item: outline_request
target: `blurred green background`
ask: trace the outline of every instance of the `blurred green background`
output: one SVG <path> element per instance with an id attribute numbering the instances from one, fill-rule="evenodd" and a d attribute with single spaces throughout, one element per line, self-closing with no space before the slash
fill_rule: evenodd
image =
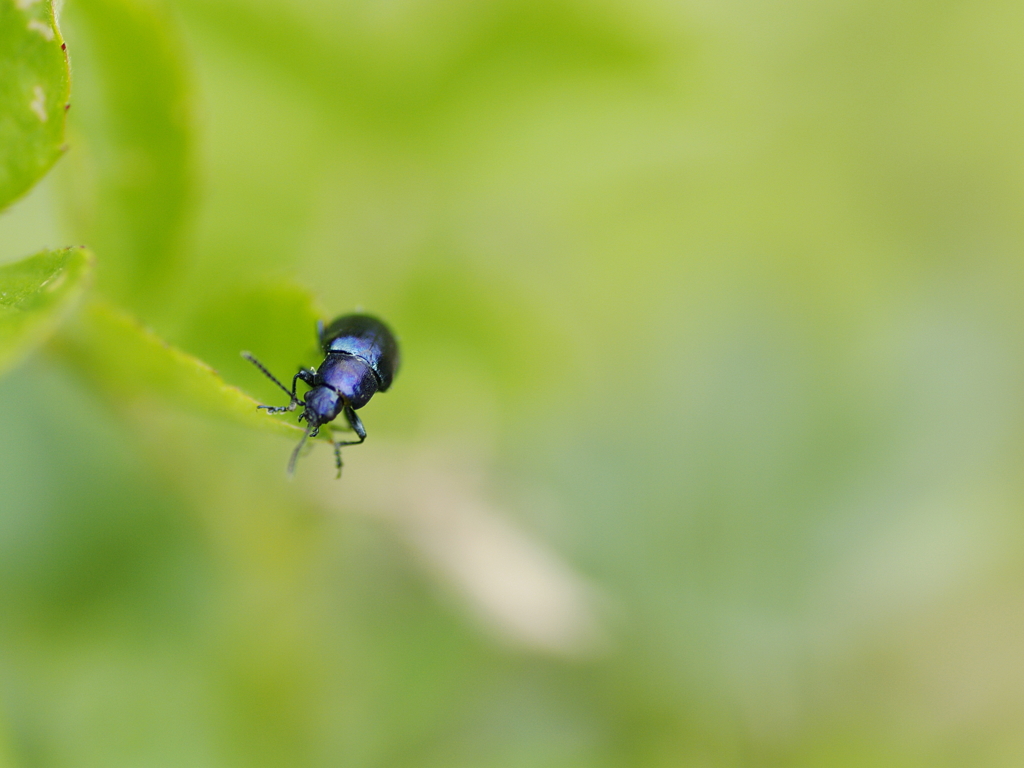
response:
<path id="1" fill-rule="evenodd" d="M 371 438 L 346 454 L 346 477 L 336 483 L 329 447 L 317 444 L 289 483 L 284 468 L 293 443 L 192 410 L 132 382 L 130 358 L 116 374 L 81 349 L 82 312 L 53 344 L 0 381 L 0 766 L 301 766 L 410 767 L 1020 766 L 1024 761 L 1024 42 L 1024 5 L 1002 2 L 787 2 L 447 0 L 66 0 L 60 19 L 73 66 L 67 154 L 38 188 L 0 217 L 0 262 L 49 246 L 85 243 L 97 254 L 97 291 L 264 402 L 281 395 L 237 354 L 249 348 L 282 377 L 316 358 L 311 319 L 363 308 L 387 319 L 400 335 L 405 360 L 394 387 L 361 412 Z"/>

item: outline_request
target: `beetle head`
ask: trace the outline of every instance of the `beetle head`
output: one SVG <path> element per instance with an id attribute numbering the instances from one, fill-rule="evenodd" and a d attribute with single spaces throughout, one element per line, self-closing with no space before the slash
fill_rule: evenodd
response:
<path id="1" fill-rule="evenodd" d="M 312 388 L 305 396 L 303 401 L 304 411 L 300 418 L 306 419 L 314 435 L 320 426 L 335 419 L 341 412 L 344 407 L 344 402 L 338 392 L 330 387 L 321 385 Z"/>

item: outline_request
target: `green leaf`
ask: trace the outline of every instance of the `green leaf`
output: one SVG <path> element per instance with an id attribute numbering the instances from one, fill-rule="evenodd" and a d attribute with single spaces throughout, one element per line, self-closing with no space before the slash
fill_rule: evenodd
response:
<path id="1" fill-rule="evenodd" d="M 145 406 L 155 401 L 293 437 L 303 431 L 295 424 L 256 409 L 258 402 L 234 386 L 227 384 L 215 370 L 202 361 L 167 343 L 128 314 L 102 302 L 94 302 L 81 314 L 81 320 L 55 338 L 52 347 L 63 357 L 74 364 L 106 398 L 120 407 Z M 287 414 L 294 422 L 295 414 Z"/>
<path id="2" fill-rule="evenodd" d="M 70 85 L 68 62 L 63 46 L 63 39 L 57 27 L 50 0 L 4 0 L 0 5 L 0 211 L 24 193 L 39 180 L 61 155 L 64 139 L 65 110 L 68 102 Z"/>
<path id="3" fill-rule="evenodd" d="M 45 251 L 20 261 L 0 267 L 0 372 L 6 371 L 17 363 L 33 348 L 50 336 L 81 294 L 91 270 L 92 256 L 83 248 L 69 248 L 53 251 Z"/>
<path id="4" fill-rule="evenodd" d="M 75 0 L 62 15 L 62 23 L 74 44 L 76 104 L 69 121 L 69 139 L 74 149 L 62 171 L 76 240 L 87 243 L 101 256 L 96 285 L 107 297 L 151 320 L 162 305 L 158 300 L 170 293 L 183 250 L 183 236 L 193 185 L 191 96 L 184 60 L 185 46 L 162 3 L 139 0 Z"/>
<path id="5" fill-rule="evenodd" d="M 313 297 L 307 289 L 285 282 L 247 287 L 226 292 L 201 306 L 175 338 L 182 347 L 201 357 L 222 372 L 226 380 L 239 384 L 266 403 L 285 404 L 283 393 L 238 354 L 242 350 L 248 350 L 281 379 L 288 382 L 299 366 L 317 366 L 323 359 L 316 338 L 316 319 L 327 319 L 315 310 Z"/>

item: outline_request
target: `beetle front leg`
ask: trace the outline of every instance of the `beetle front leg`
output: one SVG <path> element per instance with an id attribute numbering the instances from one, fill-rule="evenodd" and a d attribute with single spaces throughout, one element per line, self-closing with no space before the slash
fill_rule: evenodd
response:
<path id="1" fill-rule="evenodd" d="M 342 445 L 357 445 L 361 442 L 367 440 L 367 431 L 366 427 L 362 426 L 362 422 L 350 407 L 345 406 L 345 419 L 354 432 L 360 437 L 356 440 L 338 440 L 334 439 L 334 430 L 331 430 L 331 441 L 334 445 L 334 464 L 338 469 L 338 479 L 341 480 L 341 449 Z"/>
<path id="2" fill-rule="evenodd" d="M 292 395 L 293 399 L 298 399 L 296 393 L 297 381 L 301 380 L 312 388 L 315 384 L 315 371 L 300 368 L 293 378 L 292 387 Z"/>
<path id="3" fill-rule="evenodd" d="M 341 448 L 344 443 L 339 441 L 334 440 L 334 434 L 332 429 L 330 433 L 332 444 L 334 449 L 335 461 L 337 472 L 336 478 L 340 479 L 342 475 L 342 470 L 343 464 L 341 452 Z"/>
<path id="4" fill-rule="evenodd" d="M 339 441 L 335 443 L 336 447 L 362 444 L 366 439 L 366 431 L 361 421 L 354 411 L 349 405 L 344 408 L 344 413 L 349 424 L 352 430 L 356 432 L 360 439 L 353 441 Z"/>
<path id="5" fill-rule="evenodd" d="M 288 406 L 270 406 L 262 405 L 257 407 L 265 410 L 269 413 L 293 412 L 302 402 L 297 395 L 297 382 L 301 380 L 311 387 L 315 376 L 313 372 L 301 369 L 293 377 L 292 385 L 290 393 L 291 397 L 291 401 Z"/>
<path id="6" fill-rule="evenodd" d="M 345 416 L 354 432 L 361 438 L 357 441 L 350 441 L 343 444 L 352 445 L 360 444 L 366 440 L 367 435 L 364 427 L 359 417 L 351 406 L 346 406 L 344 410 Z"/>
<path id="7" fill-rule="evenodd" d="M 345 406 L 344 413 L 352 430 L 356 432 L 360 439 L 353 441 L 335 441 L 333 435 L 333 430 L 331 433 L 331 438 L 334 449 L 337 471 L 337 479 L 341 478 L 343 464 L 341 454 L 341 449 L 343 446 L 356 445 L 360 444 L 366 440 L 366 431 L 359 417 L 351 407 Z"/>

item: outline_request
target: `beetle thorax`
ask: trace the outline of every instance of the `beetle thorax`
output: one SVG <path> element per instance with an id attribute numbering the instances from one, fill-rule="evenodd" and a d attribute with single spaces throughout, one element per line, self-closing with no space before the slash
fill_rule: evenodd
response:
<path id="1" fill-rule="evenodd" d="M 317 380 L 318 384 L 331 388 L 353 409 L 358 409 L 365 405 L 378 389 L 379 383 L 376 375 L 363 359 L 353 355 L 331 352 L 317 371 Z"/>

